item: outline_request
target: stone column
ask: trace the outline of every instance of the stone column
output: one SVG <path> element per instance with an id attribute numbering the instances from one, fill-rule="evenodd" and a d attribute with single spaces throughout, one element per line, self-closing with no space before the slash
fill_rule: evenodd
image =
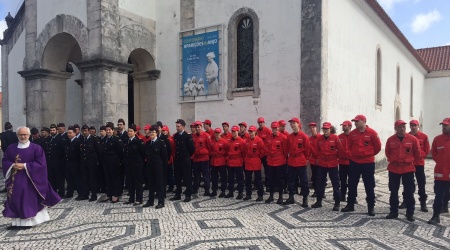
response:
<path id="1" fill-rule="evenodd" d="M 25 0 L 25 28 L 26 32 L 25 37 L 25 53 L 26 51 L 24 70 L 28 70 L 38 68 L 38 62 L 36 58 L 36 51 L 37 29 L 37 0 Z"/>
<path id="2" fill-rule="evenodd" d="M 65 121 L 66 115 L 65 105 L 66 93 L 66 80 L 70 78 L 71 73 L 63 72 L 59 72 L 43 69 L 35 69 L 33 70 L 17 72 L 25 79 L 27 88 L 26 95 L 26 108 L 27 126 L 32 127 L 37 127 L 39 128 L 44 126 L 48 127 L 50 124 Z"/>
<path id="3" fill-rule="evenodd" d="M 138 72 L 131 74 L 134 80 L 135 100 L 135 124 L 143 125 L 148 122 L 155 123 L 157 120 L 157 108 L 156 81 L 160 74 L 160 70 L 148 70 L 150 71 Z"/>

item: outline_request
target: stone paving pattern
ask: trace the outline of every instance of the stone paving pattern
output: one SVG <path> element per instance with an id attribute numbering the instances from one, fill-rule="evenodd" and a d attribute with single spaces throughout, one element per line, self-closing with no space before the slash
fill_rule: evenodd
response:
<path id="1" fill-rule="evenodd" d="M 420 211 L 418 201 L 416 200 L 416 222 L 408 222 L 404 216 L 406 210 L 400 210 L 399 219 L 389 220 L 383 218 L 389 213 L 389 196 L 387 172 L 382 170 L 376 174 L 376 217 L 366 215 L 367 210 L 363 186 L 360 182 L 358 202 L 353 213 L 331 212 L 333 204 L 331 188 L 327 188 L 327 198 L 322 209 L 300 208 L 301 197 L 296 196 L 296 205 L 283 205 L 259 203 L 253 201 L 195 196 L 191 203 L 166 201 L 165 208 L 157 210 L 152 207 L 148 208 L 136 207 L 129 205 L 81 201 L 67 199 L 49 211 L 52 220 L 28 230 L 16 231 L 9 231 L 5 229 L 10 223 L 8 218 L 0 218 L 0 249 L 450 249 L 450 218 L 448 214 L 441 215 L 441 226 L 428 225 L 427 221 L 431 218 L 433 198 L 433 161 L 428 160 L 426 164 L 428 203 L 430 211 L 426 213 Z M 1 202 L 5 201 L 5 194 L 0 195 Z M 126 201 L 128 197 L 124 196 L 120 201 Z M 310 205 L 314 202 L 315 198 L 310 198 Z M 168 198 L 174 195 L 169 193 Z"/>

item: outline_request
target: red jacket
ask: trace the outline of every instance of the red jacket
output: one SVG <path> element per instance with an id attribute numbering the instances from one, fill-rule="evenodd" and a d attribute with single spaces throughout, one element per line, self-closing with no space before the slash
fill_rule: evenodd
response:
<path id="1" fill-rule="evenodd" d="M 397 135 L 394 135 L 388 138 L 385 149 L 385 153 L 387 160 L 389 163 L 387 169 L 391 172 L 401 174 L 412 172 L 416 172 L 415 171 L 414 161 L 420 159 L 421 153 L 418 139 L 410 134 L 405 134 L 405 136 L 401 142 Z"/>
<path id="2" fill-rule="evenodd" d="M 329 168 L 338 167 L 338 159 L 340 155 L 344 155 L 345 151 L 340 142 L 338 136 L 334 134 L 330 134 L 328 138 L 323 135 L 316 140 L 314 146 L 317 153 L 317 158 L 318 166 Z"/>
<path id="3" fill-rule="evenodd" d="M 436 164 L 434 172 L 435 180 L 439 180 L 450 181 L 450 135 L 442 134 L 435 137 L 433 141 L 431 149 L 432 157 Z"/>
<path id="4" fill-rule="evenodd" d="M 319 133 L 314 137 L 315 136 L 310 136 L 309 139 L 311 147 L 309 159 L 308 159 L 312 165 L 317 165 L 317 154 L 316 150 L 314 146 L 316 142 L 317 139 L 320 138 L 321 135 Z"/>
<path id="5" fill-rule="evenodd" d="M 228 141 L 230 141 L 232 138 L 232 133 L 230 132 L 226 133 L 227 134 L 223 133 L 221 134 L 221 138 L 223 138 L 227 140 Z"/>
<path id="6" fill-rule="evenodd" d="M 144 143 L 147 143 L 148 141 L 152 141 L 151 140 L 150 136 L 143 136 L 142 141 L 143 139 Z"/>
<path id="7" fill-rule="evenodd" d="M 207 131 L 203 131 L 209 134 L 211 138 L 215 138 L 214 137 L 215 132 L 214 131 L 211 127 L 211 129 Z"/>
<path id="8" fill-rule="evenodd" d="M 348 145 L 348 149 L 350 152 L 350 159 L 357 163 L 371 163 L 375 162 L 375 155 L 381 151 L 381 142 L 378 135 L 376 131 L 366 126 L 365 131 L 361 133 L 358 129 L 352 130 L 349 135 Z"/>
<path id="9" fill-rule="evenodd" d="M 414 162 L 414 165 L 417 166 L 424 166 L 425 164 L 425 157 L 429 154 L 430 150 L 430 144 L 428 138 L 428 136 L 420 131 L 417 131 L 419 132 L 415 135 L 412 136 L 414 136 L 419 140 L 421 151 L 421 158 L 417 161 Z M 410 134 L 412 135 L 411 132 Z"/>
<path id="10" fill-rule="evenodd" d="M 258 136 L 255 136 L 253 139 L 249 138 L 246 141 L 246 156 L 244 162 L 245 160 L 245 170 L 261 170 L 261 159 L 265 154 L 265 148 L 263 140 Z"/>
<path id="11" fill-rule="evenodd" d="M 240 137 L 245 140 L 249 138 L 250 137 L 248 132 L 246 132 L 243 134 L 239 133 L 239 137 Z"/>
<path id="12" fill-rule="evenodd" d="M 172 164 L 174 159 L 176 148 L 174 140 L 170 135 L 169 133 L 168 135 L 168 139 L 170 143 L 171 149 L 171 153 L 168 164 Z"/>
<path id="13" fill-rule="evenodd" d="M 245 148 L 245 142 L 242 138 L 238 136 L 236 139 L 231 139 L 228 144 L 228 166 L 231 167 L 242 167 L 243 165 L 246 151 Z"/>
<path id="14" fill-rule="evenodd" d="M 272 133 L 271 135 L 267 137 L 266 145 L 267 164 L 270 166 L 274 167 L 278 167 L 286 164 L 286 159 L 288 155 L 288 141 L 285 135 L 279 132 L 278 131 L 276 136 Z"/>
<path id="15" fill-rule="evenodd" d="M 209 152 L 211 141 L 209 134 L 205 132 L 199 132 L 201 133 L 196 133 L 192 135 L 194 143 L 195 150 L 192 158 L 193 162 L 209 161 Z"/>
<path id="16" fill-rule="evenodd" d="M 340 141 L 340 142 L 345 152 L 345 154 L 340 156 L 338 161 L 339 165 L 350 165 L 348 156 L 350 155 L 350 152 L 348 148 L 348 141 L 349 135 L 345 134 L 346 133 L 342 133 L 338 136 Z"/>
<path id="17" fill-rule="evenodd" d="M 225 166 L 226 166 L 227 162 L 228 141 L 223 138 L 218 139 L 220 140 L 213 139 L 211 140 L 210 157 L 210 165 L 214 167 Z"/>
<path id="18" fill-rule="evenodd" d="M 272 134 L 272 130 L 270 128 L 266 127 L 262 128 L 258 128 L 256 131 L 256 135 L 261 138 L 264 144 L 266 144 L 266 140 L 267 136 L 271 135 Z"/>
<path id="19" fill-rule="evenodd" d="M 309 139 L 307 135 L 304 132 L 300 131 L 297 133 L 291 133 L 288 137 L 288 154 L 289 154 L 287 162 L 288 166 L 295 167 L 306 167 L 307 163 L 308 156 L 309 156 L 311 151 L 311 147 Z"/>
<path id="20" fill-rule="evenodd" d="M 282 132 L 287 138 L 289 135 L 291 134 L 285 130 Z"/>

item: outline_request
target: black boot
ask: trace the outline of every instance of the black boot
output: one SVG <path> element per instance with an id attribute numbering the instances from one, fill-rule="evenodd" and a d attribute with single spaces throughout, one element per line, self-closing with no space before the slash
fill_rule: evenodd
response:
<path id="1" fill-rule="evenodd" d="M 270 194 L 269 198 L 264 202 L 266 203 L 270 203 L 274 201 L 273 194 L 274 193 L 270 193 Z"/>
<path id="2" fill-rule="evenodd" d="M 289 195 L 289 197 L 283 204 L 285 205 L 294 204 L 295 200 L 294 199 L 294 195 Z"/>
<path id="3" fill-rule="evenodd" d="M 421 211 L 424 212 L 428 212 L 427 203 L 426 205 L 426 200 L 422 201 L 420 201 Z"/>
<path id="4" fill-rule="evenodd" d="M 389 219 L 393 219 L 398 218 L 398 213 L 391 212 L 384 218 Z"/>
<path id="5" fill-rule="evenodd" d="M 444 205 L 441 209 L 440 213 L 449 213 L 449 209 L 447 204 L 447 206 Z"/>
<path id="6" fill-rule="evenodd" d="M 404 200 L 399 206 L 398 208 L 401 209 L 405 209 L 406 208 L 406 204 Z"/>
<path id="7" fill-rule="evenodd" d="M 371 216 L 375 216 L 374 207 L 368 207 L 368 215 Z"/>
<path id="8" fill-rule="evenodd" d="M 239 199 L 243 199 L 243 194 L 241 191 L 236 198 L 236 199 L 241 200 Z"/>
<path id="9" fill-rule="evenodd" d="M 252 198 L 251 195 L 246 195 L 243 199 L 244 201 L 249 200 Z"/>
<path id="10" fill-rule="evenodd" d="M 307 208 L 308 206 L 308 200 L 307 196 L 304 196 L 303 199 L 301 207 Z"/>
<path id="11" fill-rule="evenodd" d="M 311 207 L 314 208 L 318 208 L 322 207 L 322 198 L 317 198 L 316 204 L 315 202 Z"/>
<path id="12" fill-rule="evenodd" d="M 340 207 L 340 200 L 336 200 L 334 205 L 332 211 L 339 211 Z"/>
<path id="13" fill-rule="evenodd" d="M 276 203 L 277 204 L 283 204 L 283 199 L 282 192 L 280 192 L 279 197 Z"/>
<path id="14" fill-rule="evenodd" d="M 213 197 L 217 196 L 217 191 L 214 191 L 208 196 Z"/>
<path id="15" fill-rule="evenodd" d="M 432 218 L 428 221 L 428 225 L 429 224 L 435 225 L 440 224 L 440 213 L 436 211 L 434 211 L 433 214 Z"/>
<path id="16" fill-rule="evenodd" d="M 354 211 L 354 204 L 348 203 L 347 206 L 341 209 L 341 212 L 350 212 Z"/>
<path id="17" fill-rule="evenodd" d="M 413 215 L 413 213 L 406 213 L 406 217 L 408 221 L 413 222 L 415 221 L 415 219 Z"/>

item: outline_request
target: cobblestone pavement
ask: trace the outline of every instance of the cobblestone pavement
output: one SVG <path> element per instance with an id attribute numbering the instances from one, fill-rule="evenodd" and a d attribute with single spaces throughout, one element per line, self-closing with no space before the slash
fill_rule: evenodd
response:
<path id="1" fill-rule="evenodd" d="M 450 216 L 446 214 L 441 216 L 441 226 L 431 226 L 426 223 L 432 216 L 431 207 L 434 197 L 432 179 L 434 162 L 428 161 L 426 165 L 428 202 L 430 212 L 426 213 L 420 211 L 416 200 L 416 221 L 412 223 L 407 221 L 401 209 L 399 219 L 389 220 L 383 218 L 389 213 L 388 201 L 389 197 L 387 171 L 381 171 L 376 174 L 377 188 L 376 186 L 377 201 L 375 209 L 376 217 L 369 217 L 366 213 L 365 193 L 361 182 L 356 210 L 352 213 L 332 212 L 331 188 L 327 188 L 327 198 L 322 209 L 300 208 L 301 197 L 296 196 L 297 203 L 293 205 L 283 205 L 259 203 L 252 201 L 241 201 L 233 199 L 213 198 L 198 196 L 189 203 L 167 201 L 164 209 L 135 207 L 119 203 L 109 204 L 66 199 L 57 206 L 49 210 L 52 221 L 40 225 L 28 230 L 16 231 L 9 231 L 5 229 L 9 224 L 9 219 L 0 218 L 0 249 L 7 249 L 450 249 Z M 314 203 L 314 198 L 310 198 L 310 204 Z M 5 200 L 5 193 L 0 198 Z"/>

